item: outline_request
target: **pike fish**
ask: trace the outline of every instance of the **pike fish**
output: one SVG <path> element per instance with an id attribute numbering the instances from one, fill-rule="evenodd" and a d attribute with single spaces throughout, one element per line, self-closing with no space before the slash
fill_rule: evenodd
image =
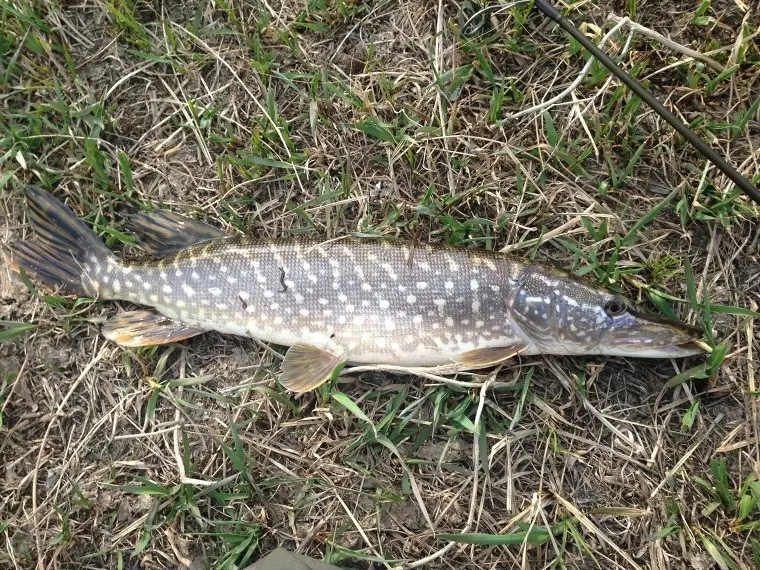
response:
<path id="1" fill-rule="evenodd" d="M 38 239 L 13 244 L 12 266 L 51 286 L 75 295 L 105 300 L 120 300 L 151 307 L 115 315 L 102 326 L 105 337 L 123 346 L 143 346 L 173 342 L 211 331 L 246 336 L 288 347 L 279 380 L 287 390 L 306 392 L 329 380 L 337 366 L 344 363 L 414 367 L 450 367 L 454 370 L 479 369 L 496 365 L 519 354 L 602 355 L 649 358 L 683 357 L 700 353 L 698 328 L 644 314 L 628 299 L 553 268 L 504 254 L 454 247 L 359 238 L 324 241 L 291 238 L 263 239 L 230 235 L 201 222 L 160 209 L 136 214 L 126 224 L 152 259 L 136 261 L 120 260 L 71 208 L 39 188 L 27 188 L 28 215 Z"/>

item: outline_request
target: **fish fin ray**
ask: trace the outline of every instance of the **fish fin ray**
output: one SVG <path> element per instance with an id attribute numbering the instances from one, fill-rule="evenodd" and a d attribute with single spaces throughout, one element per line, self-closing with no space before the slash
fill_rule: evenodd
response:
<path id="1" fill-rule="evenodd" d="M 125 224 L 125 228 L 137 238 L 143 248 L 154 258 L 163 258 L 192 245 L 216 239 L 231 237 L 226 232 L 200 221 L 165 210 L 151 210 L 132 215 Z"/>
<path id="2" fill-rule="evenodd" d="M 52 288 L 59 288 L 74 295 L 95 297 L 99 293 L 97 284 L 89 277 L 86 267 L 94 262 L 101 265 L 114 261 L 115 257 L 96 233 L 66 205 L 46 191 L 30 185 L 26 190 L 27 215 L 36 234 L 36 239 L 16 241 L 12 246 L 12 260 L 8 267 L 19 272 L 22 267 L 29 275 Z"/>
<path id="3" fill-rule="evenodd" d="M 181 322 L 173 320 L 154 310 L 136 310 L 120 313 L 108 319 L 102 328 L 102 332 L 106 338 L 122 346 L 134 347 L 166 344 L 186 339 L 204 333 L 206 329 L 189 326 Z"/>
<path id="4" fill-rule="evenodd" d="M 280 376 L 280 383 L 287 389 L 294 392 L 307 392 L 316 388 L 331 378 L 336 367 L 343 362 L 341 358 L 327 351 L 306 343 L 296 343 L 289 348 L 284 359 Z"/>
<path id="5" fill-rule="evenodd" d="M 455 361 L 461 365 L 470 368 L 483 368 L 501 363 L 517 355 L 527 349 L 527 345 L 517 344 L 515 345 L 500 347 L 493 347 L 476 349 L 464 352 L 455 357 Z"/>

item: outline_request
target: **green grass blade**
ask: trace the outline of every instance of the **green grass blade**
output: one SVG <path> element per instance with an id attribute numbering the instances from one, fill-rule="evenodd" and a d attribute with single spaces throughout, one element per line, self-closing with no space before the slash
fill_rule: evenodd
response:
<path id="1" fill-rule="evenodd" d="M 634 224 L 634 225 L 623 238 L 621 242 L 621 246 L 626 246 L 630 245 L 636 241 L 635 239 L 639 230 L 647 226 L 655 219 L 660 216 L 662 212 L 670 203 L 677 194 L 677 192 L 673 191 L 660 202 L 656 205 L 646 214 Z"/>
<path id="2" fill-rule="evenodd" d="M 691 379 L 704 379 L 710 376 L 709 368 L 707 364 L 703 363 L 688 369 L 672 377 L 669 381 L 665 383 L 664 388 L 665 390 L 671 389 Z"/>
<path id="3" fill-rule="evenodd" d="M 492 534 L 478 533 L 456 534 L 444 533 L 438 536 L 440 539 L 458 543 L 485 546 L 519 545 L 523 544 L 540 545 L 546 543 L 549 539 L 552 533 L 543 528 L 534 527 L 533 529 L 526 531 L 520 531 L 508 534 Z"/>
<path id="4" fill-rule="evenodd" d="M 0 320 L 0 342 L 8 341 L 24 333 L 37 327 L 35 324 L 4 320 Z"/>

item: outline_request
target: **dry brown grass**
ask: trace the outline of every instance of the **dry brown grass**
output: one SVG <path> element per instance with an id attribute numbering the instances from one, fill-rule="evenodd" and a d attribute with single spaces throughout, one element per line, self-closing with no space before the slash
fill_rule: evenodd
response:
<path id="1" fill-rule="evenodd" d="M 5 470 L 0 489 L 0 566 L 11 568 L 231 568 L 248 563 L 278 545 L 353 568 L 419 567 L 436 568 L 752 568 L 760 556 L 757 507 L 741 521 L 722 499 L 710 463 L 726 460 L 726 488 L 735 500 L 760 472 L 756 355 L 760 349 L 757 319 L 747 315 L 712 314 L 716 338 L 727 343 L 729 353 L 715 377 L 667 388 L 664 383 L 691 363 L 524 357 L 484 377 L 462 377 L 471 387 L 379 372 L 346 373 L 336 387 L 294 399 L 277 388 L 278 352 L 250 340 L 207 334 L 180 345 L 131 352 L 105 342 L 97 327 L 119 304 L 81 304 L 36 296 L 4 270 L 0 274 L 0 318 L 39 326 L 0 344 L 0 455 Z M 760 256 L 756 208 L 742 197 L 727 195 L 728 182 L 664 123 L 597 67 L 560 105 L 512 120 L 510 116 L 559 93 L 577 77 L 583 64 L 561 32 L 527 7 L 503 11 L 493 16 L 494 35 L 477 60 L 457 29 L 459 5 L 446 2 L 322 2 L 200 3 L 84 0 L 76 5 L 16 2 L 1 4 L 0 143 L 4 245 L 26 234 L 22 187 L 28 182 L 52 187 L 127 256 L 138 254 L 119 232 L 126 214 L 149 202 L 263 236 L 307 231 L 326 238 L 368 232 L 514 251 L 607 281 L 649 304 L 651 289 L 688 301 L 686 261 L 694 268 L 697 301 L 756 310 L 760 300 Z M 703 25 L 694 22 L 696 6 L 653 0 L 642 5 L 635 21 L 676 41 L 675 49 L 635 34 L 621 61 L 754 181 L 760 176 L 758 109 L 760 75 L 756 14 L 741 12 L 742 1 L 714 1 Z M 505 534 L 555 526 L 556 535 L 531 534 L 525 542 L 504 546 L 449 543 L 444 533 Z M 571 8 L 569 17 L 610 30 L 609 15 L 625 16 L 635 3 L 597 1 Z M 738 71 L 710 87 L 718 72 L 675 51 L 680 44 Z M 668 196 L 669 202 L 627 243 L 618 242 Z M 679 316 L 701 325 L 706 313 L 674 301 Z M 504 87 L 502 110 L 495 109 L 487 67 Z M 630 29 L 624 26 L 605 46 L 611 53 L 623 50 Z M 375 427 L 368 426 L 343 398 L 349 398 Z M 604 33 L 587 25 L 597 42 Z"/>

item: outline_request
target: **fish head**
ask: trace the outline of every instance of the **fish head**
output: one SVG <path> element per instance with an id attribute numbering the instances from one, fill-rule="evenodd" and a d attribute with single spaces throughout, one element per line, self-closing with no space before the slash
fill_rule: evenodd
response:
<path id="1" fill-rule="evenodd" d="M 521 328 L 537 348 L 537 352 L 574 355 L 588 354 L 648 358 L 684 357 L 704 352 L 698 342 L 702 335 L 700 329 L 685 324 L 648 314 L 627 298 L 570 276 L 550 271 L 533 270 L 523 278 L 512 300 L 513 315 Z"/>

